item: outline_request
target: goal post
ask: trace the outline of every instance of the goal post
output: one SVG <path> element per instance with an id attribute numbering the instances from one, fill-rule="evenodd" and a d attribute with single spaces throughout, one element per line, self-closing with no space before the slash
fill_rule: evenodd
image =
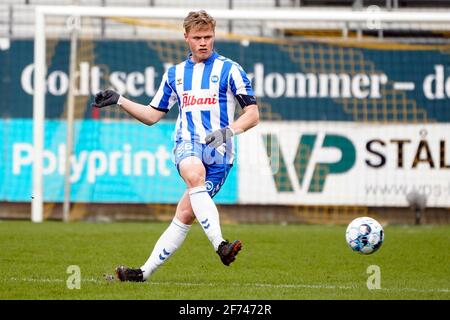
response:
<path id="1" fill-rule="evenodd" d="M 43 166 L 44 134 L 45 104 L 45 94 L 46 90 L 45 86 L 46 64 L 45 55 L 46 57 L 45 18 L 45 9 L 40 7 L 36 7 L 35 20 L 36 25 L 35 32 L 34 59 L 35 64 L 34 77 L 34 81 L 35 89 L 33 99 L 33 144 L 34 148 L 33 161 L 33 172 L 31 220 L 34 222 L 43 222 L 43 174 L 42 170 Z"/>
<path id="2" fill-rule="evenodd" d="M 252 75 L 256 94 L 267 117 L 262 120 L 282 120 L 321 121 L 321 115 L 307 110 L 302 118 L 292 114 L 305 102 L 311 108 L 319 98 L 329 99 L 330 104 L 336 103 L 342 110 L 342 114 L 329 117 L 333 120 L 355 121 L 362 124 L 361 133 L 365 134 L 364 122 L 380 123 L 427 123 L 430 112 L 424 116 L 406 94 L 401 97 L 413 111 L 402 112 L 399 107 L 386 111 L 385 105 L 374 111 L 369 108 L 377 108 L 378 102 L 371 99 L 389 93 L 380 86 L 393 84 L 372 62 L 366 62 L 361 56 L 356 57 L 346 51 L 345 46 L 337 45 L 327 53 L 332 58 L 323 55 L 323 48 L 316 48 L 316 43 L 300 47 L 289 42 L 284 34 L 280 36 L 277 31 L 292 28 L 307 28 L 318 26 L 341 30 L 344 37 L 348 35 L 348 30 L 388 29 L 394 26 L 406 29 L 412 24 L 422 24 L 429 30 L 449 30 L 450 12 L 364 10 L 360 11 L 346 10 L 331 11 L 304 9 L 206 9 L 217 21 L 254 22 L 249 30 L 236 28 L 237 35 L 222 36 L 228 41 L 232 39 L 241 41 L 240 46 L 245 49 L 251 41 L 265 43 L 269 41 L 278 42 L 280 54 L 272 57 L 266 47 L 256 48 L 254 60 L 265 59 L 271 63 L 270 68 L 255 61 Z M 180 28 L 183 20 L 192 9 L 149 7 L 144 8 L 80 6 L 35 6 L 33 126 L 32 202 L 31 217 L 32 222 L 42 222 L 44 218 L 44 175 L 46 100 L 48 68 L 46 55 L 48 37 L 46 28 L 48 19 L 56 17 L 64 20 L 69 18 L 148 19 L 157 20 L 160 26 L 175 20 Z M 313 167 L 303 168 L 298 164 L 288 163 L 293 159 L 310 167 L 309 158 L 299 158 L 289 151 L 287 158 L 276 162 L 285 167 L 281 173 L 269 174 L 273 179 L 267 189 L 278 191 L 276 198 L 253 195 L 250 189 L 249 198 L 241 199 L 236 195 L 229 203 L 244 203 L 299 204 L 286 193 L 312 193 L 306 202 L 310 204 L 339 205 L 391 205 L 391 202 L 364 201 L 364 197 L 342 201 L 337 193 L 335 202 L 328 202 L 318 198 L 318 193 L 323 191 L 327 174 L 344 166 L 322 166 L 316 171 Z M 345 130 L 334 136 L 323 134 L 314 136 L 314 123 L 300 139 L 301 147 L 316 148 L 321 144 L 342 143 L 340 136 L 345 136 Z M 161 153 L 130 155 L 133 147 L 125 143 L 120 152 L 125 176 L 129 175 L 129 160 L 138 165 L 141 159 L 160 161 Z M 155 69 L 148 68 L 143 75 L 130 72 L 131 90 L 147 90 L 147 104 L 151 97 L 153 91 L 152 84 L 143 85 L 144 78 L 154 80 Z M 361 59 L 360 65 L 350 61 L 351 70 L 344 74 L 349 63 L 340 62 L 333 66 L 313 65 L 315 59 Z M 279 150 L 286 151 L 286 146 L 277 138 L 271 141 L 271 145 L 261 143 L 261 154 L 271 156 L 265 153 L 279 142 Z M 260 134 L 265 137 L 273 137 L 268 132 L 278 130 L 276 124 L 270 124 Z M 118 163 L 116 150 L 111 150 L 108 169 Z M 104 158 L 93 151 L 89 156 L 93 166 Z M 275 109 L 276 99 L 289 104 L 287 111 Z M 411 84 L 398 83 L 396 91 L 409 90 Z M 319 89 L 320 81 L 325 78 L 330 87 Z M 168 46 L 167 52 L 179 57 L 178 50 Z M 123 72 L 117 74 L 121 84 L 126 85 Z M 162 53 L 159 59 L 161 65 L 176 61 L 165 61 Z M 86 179 L 96 180 L 95 169 Z M 286 122 L 286 130 L 295 131 L 295 123 L 290 127 Z M 297 84 L 302 81 L 309 86 L 306 90 Z M 291 71 L 289 63 L 296 64 L 297 71 Z M 374 72 L 372 77 L 363 75 L 364 72 Z M 346 77 L 352 82 L 346 90 Z M 219 28 L 218 32 L 227 33 L 226 28 Z M 337 76 L 330 76 L 331 70 L 335 70 Z M 333 87 L 335 79 L 343 80 Z M 312 152 L 305 152 L 305 156 L 314 156 Z M 101 168 L 95 168 L 98 172 L 106 168 L 106 164 Z M 302 177 L 308 181 L 309 187 L 305 184 Z M 241 141 L 252 144 L 243 137 Z M 94 36 L 101 40 L 102 34 Z M 331 130 L 333 125 L 323 127 Z M 351 92 L 353 87 L 358 87 L 355 92 Z M 163 203 L 172 200 L 160 199 Z M 441 206 L 443 202 L 438 201 L 436 205 Z M 387 135 L 386 140 L 395 138 Z M 317 88 L 311 85 L 317 81 Z M 432 69 L 430 73 L 441 71 Z M 84 37 L 81 31 L 77 36 Z M 66 163 L 65 170 L 71 167 Z M 365 84 L 371 79 L 375 82 Z M 139 38 L 146 37 L 144 32 Z M 281 61 L 290 58 L 290 62 Z M 349 155 L 349 161 L 355 160 Z M 136 201 L 130 197 L 127 201 Z M 175 39 L 172 34 L 168 39 Z M 320 170 L 325 170 L 321 177 Z M 139 167 L 136 172 L 144 170 Z M 281 66 L 282 72 L 276 69 Z M 371 85 L 369 89 L 362 87 Z M 107 201 L 102 197 L 99 201 Z M 301 173 L 303 177 L 295 176 Z M 443 165 L 447 165 L 444 158 Z M 227 49 L 232 52 L 231 46 Z"/>

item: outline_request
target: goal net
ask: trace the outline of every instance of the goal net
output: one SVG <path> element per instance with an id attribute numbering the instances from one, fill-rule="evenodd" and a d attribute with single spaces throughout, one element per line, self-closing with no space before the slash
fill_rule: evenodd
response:
<path id="1" fill-rule="evenodd" d="M 249 75 L 257 98 L 262 120 L 258 126 L 236 138 L 236 163 L 215 201 L 220 205 L 230 206 L 243 216 L 282 206 L 307 209 L 314 214 L 325 208 L 341 207 L 351 214 L 362 215 L 370 207 L 408 207 L 407 195 L 414 190 L 427 195 L 427 205 L 437 207 L 450 207 L 449 98 L 450 94 L 448 29 L 450 22 L 448 13 L 363 11 L 272 10 L 207 10 L 217 21 L 215 49 L 222 55 L 238 62 Z M 33 121 L 26 121 L 17 128 L 32 131 L 33 142 L 14 145 L 15 171 L 24 172 L 33 154 L 32 219 L 39 222 L 50 214 L 52 206 L 67 200 L 72 204 L 71 218 L 86 214 L 86 206 L 106 204 L 122 207 L 141 207 L 157 216 L 172 215 L 174 206 L 185 191 L 185 186 L 172 161 L 172 134 L 179 108 L 174 107 L 159 124 L 148 127 L 131 118 L 119 107 L 96 109 L 89 107 L 96 92 L 110 87 L 134 101 L 147 105 L 157 90 L 163 73 L 170 66 L 186 59 L 188 50 L 183 38 L 182 21 L 190 9 L 88 7 L 37 7 L 34 45 L 34 66 L 27 76 L 34 76 Z M 70 123 L 69 92 L 73 92 L 73 130 Z M 71 50 L 72 36 L 76 35 L 76 50 Z M 70 72 L 70 60 L 75 61 L 75 73 Z M 236 118 L 242 112 L 236 107 Z"/>

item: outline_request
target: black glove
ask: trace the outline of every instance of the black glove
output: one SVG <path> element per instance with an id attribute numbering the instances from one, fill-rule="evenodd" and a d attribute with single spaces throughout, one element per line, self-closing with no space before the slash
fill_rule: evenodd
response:
<path id="1" fill-rule="evenodd" d="M 118 103 L 120 96 L 118 93 L 112 90 L 105 90 L 97 93 L 95 97 L 95 101 L 91 106 L 93 107 L 100 108 L 112 105 L 116 105 Z"/>
<path id="2" fill-rule="evenodd" d="M 224 143 L 225 143 L 227 139 L 231 138 L 234 134 L 232 130 L 228 127 L 227 127 L 220 129 L 213 132 L 207 135 L 205 139 L 206 144 L 211 147 L 216 148 L 220 146 Z"/>

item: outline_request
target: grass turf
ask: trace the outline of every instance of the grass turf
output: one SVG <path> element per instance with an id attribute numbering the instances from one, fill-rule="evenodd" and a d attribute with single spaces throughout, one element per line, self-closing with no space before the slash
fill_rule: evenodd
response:
<path id="1" fill-rule="evenodd" d="M 231 267 L 224 267 L 197 223 L 192 227 L 183 246 L 146 283 L 133 283 L 109 282 L 103 279 L 103 274 L 112 274 L 117 265 L 123 264 L 133 267 L 139 267 L 145 262 L 159 236 L 167 228 L 167 223 L 95 223 L 81 222 L 65 224 L 60 222 L 49 222 L 34 224 L 24 221 L 0 221 L 0 299 L 111 299 L 194 300 L 213 299 L 235 300 L 364 299 L 450 299 L 450 226 L 385 226 L 386 239 L 380 250 L 373 255 L 363 256 L 353 252 L 348 248 L 344 240 L 345 226 L 299 225 L 222 225 L 223 234 L 230 240 L 238 238 L 243 241 L 243 249 Z M 368 290 L 367 279 L 372 275 L 366 272 L 370 265 L 378 265 L 381 273 L 381 290 Z M 66 281 L 72 275 L 66 271 L 70 265 L 79 266 L 81 271 L 81 289 L 68 289 Z"/>

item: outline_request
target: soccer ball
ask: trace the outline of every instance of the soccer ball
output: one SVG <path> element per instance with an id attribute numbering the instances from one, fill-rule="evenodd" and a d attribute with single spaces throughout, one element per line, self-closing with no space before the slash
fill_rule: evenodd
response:
<path id="1" fill-rule="evenodd" d="M 382 227 L 375 219 L 368 217 L 359 217 L 350 222 L 347 228 L 346 233 L 346 241 L 349 246 L 352 250 L 357 252 L 361 254 L 371 254 L 378 250 L 381 246 L 384 240 L 384 231 Z"/>

